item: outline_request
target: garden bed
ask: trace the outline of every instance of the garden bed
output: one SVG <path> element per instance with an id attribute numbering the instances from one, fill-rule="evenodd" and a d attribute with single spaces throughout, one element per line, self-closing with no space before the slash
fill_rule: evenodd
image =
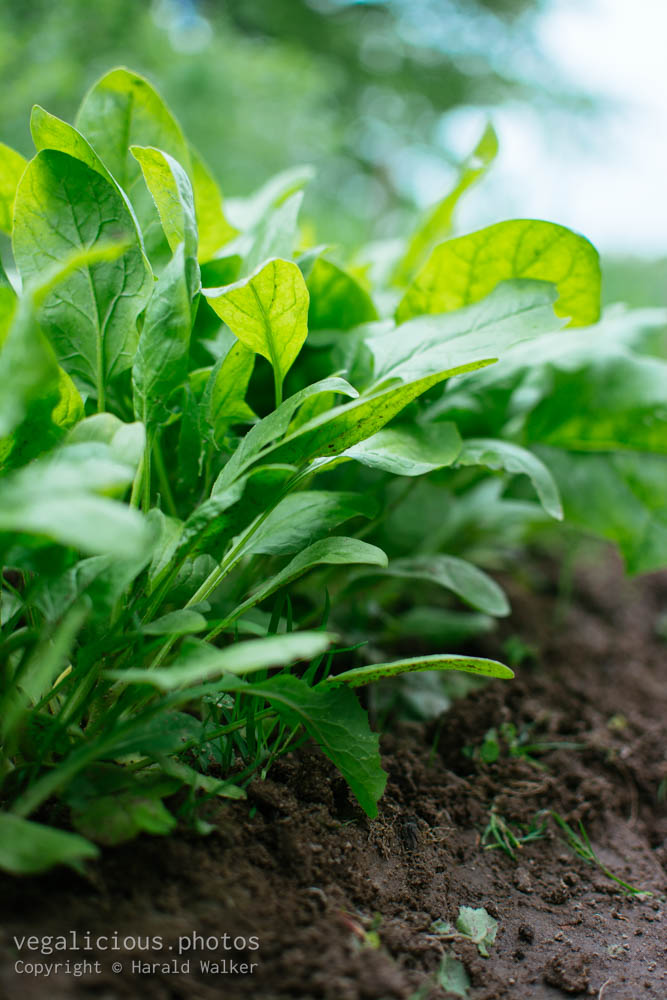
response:
<path id="1" fill-rule="evenodd" d="M 518 635 L 537 657 L 524 659 L 513 683 L 495 682 L 455 703 L 446 716 L 427 725 L 402 723 L 384 739 L 384 765 L 390 776 L 377 821 L 369 821 L 349 798 L 344 781 L 318 752 L 306 750 L 277 762 L 266 782 L 251 784 L 248 802 L 214 806 L 215 832 L 205 839 L 186 834 L 165 839 L 144 837 L 125 847 L 108 850 L 86 879 L 62 869 L 30 880 L 0 876 L 0 905 L 4 935 L 0 951 L 0 995 L 33 997 L 174 998 L 252 997 L 256 1000 L 446 997 L 436 978 L 445 952 L 458 958 L 468 971 L 470 1000 L 547 998 L 586 994 L 608 1000 L 665 997 L 667 988 L 664 912 L 667 818 L 658 790 L 665 790 L 666 647 L 657 625 L 667 606 L 667 574 L 656 574 L 628 583 L 614 559 L 576 574 L 572 601 L 566 608 L 549 573 L 534 571 L 527 589 L 507 579 L 514 614 L 503 626 L 503 637 Z M 145 951 L 142 946 L 49 954 L 20 950 L 24 961 L 98 960 L 100 969 L 78 976 L 63 970 L 42 978 L 15 972 L 15 938 L 73 932 L 91 934 L 162 938 L 162 948 Z M 499 923 L 487 960 L 462 936 L 443 941 L 430 926 L 439 918 L 454 923 L 461 906 L 482 907 Z M 600 861 L 618 877 L 653 896 L 630 897 L 596 865 L 586 863 L 567 844 L 554 812 L 581 835 L 580 820 Z M 535 753 L 516 742 L 513 754 L 501 739 L 497 761 L 484 764 L 478 751 L 486 733 L 505 722 L 530 735 Z M 485 850 L 480 840 L 492 812 L 516 834 L 543 831 L 509 855 L 500 849 Z M 155 972 L 132 971 L 132 962 L 156 963 Z M 249 975 L 233 973 L 241 962 L 257 965 Z M 219 972 L 202 972 L 201 961 L 218 962 Z M 246 938 L 247 948 L 233 949 L 234 937 Z M 491 644 L 480 653 L 498 654 Z M 562 742 L 570 748 L 543 749 Z"/>

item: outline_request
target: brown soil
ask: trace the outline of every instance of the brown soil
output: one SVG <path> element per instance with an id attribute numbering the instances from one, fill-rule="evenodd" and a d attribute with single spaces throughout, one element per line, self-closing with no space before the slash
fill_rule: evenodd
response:
<path id="1" fill-rule="evenodd" d="M 657 575 L 629 584 L 614 564 L 578 574 L 573 605 L 564 613 L 546 577 L 526 591 L 508 581 L 515 611 L 505 630 L 538 647 L 538 663 L 521 666 L 515 683 L 493 683 L 457 702 L 444 717 L 429 725 L 404 724 L 384 739 L 384 763 L 390 777 L 378 820 L 369 823 L 353 806 L 333 769 L 313 750 L 283 759 L 266 783 L 250 786 L 250 803 L 218 807 L 215 832 L 209 837 L 146 838 L 107 853 L 86 879 L 62 870 L 34 879 L 1 878 L 0 997 L 197 999 L 342 1000 L 452 997 L 435 984 L 444 952 L 457 956 L 468 970 L 471 1000 L 538 1000 L 585 994 L 607 1000 L 667 997 L 667 950 L 663 914 L 667 881 L 667 814 L 658 801 L 666 780 L 665 733 L 667 722 L 666 647 L 655 628 L 667 608 L 667 575 Z M 655 894 L 643 900 L 626 896 L 600 869 L 585 863 L 567 846 L 552 819 L 543 836 L 518 849 L 516 861 L 499 850 L 484 850 L 479 840 L 492 808 L 516 829 L 542 810 L 556 811 L 572 825 L 581 820 L 599 857 L 619 877 Z M 98 949 L 41 956 L 22 947 L 21 957 L 30 961 L 98 960 L 98 970 L 76 976 L 61 969 L 46 978 L 16 973 L 16 937 L 72 932 L 82 934 L 162 938 L 162 949 L 142 950 L 143 940 L 111 952 Z M 579 749 L 555 749 L 538 755 L 541 766 L 504 751 L 496 763 L 484 764 L 461 753 L 465 745 L 479 745 L 485 731 L 504 722 L 531 727 L 531 741 L 579 743 Z M 470 941 L 440 941 L 430 927 L 439 917 L 454 923 L 460 906 L 484 907 L 499 922 L 498 936 L 485 960 Z M 200 959 L 258 963 L 252 974 L 202 972 Z M 190 960 L 190 971 L 132 971 L 132 962 L 174 963 Z M 178 960 L 178 939 L 195 934 L 202 938 Z M 122 973 L 112 973 L 113 961 L 122 963 Z"/>

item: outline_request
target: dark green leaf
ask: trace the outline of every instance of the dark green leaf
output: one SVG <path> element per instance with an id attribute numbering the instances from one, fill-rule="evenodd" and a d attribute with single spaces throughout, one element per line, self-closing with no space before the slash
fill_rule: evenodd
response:
<path id="1" fill-rule="evenodd" d="M 384 552 L 376 547 L 354 538 L 335 537 L 320 540 L 309 546 L 293 558 L 289 564 L 274 576 L 268 579 L 227 618 L 226 623 L 234 620 L 284 586 L 289 584 L 315 566 L 324 564 L 338 565 L 368 564 L 383 567 L 387 565 L 387 558 Z"/>
<path id="2" fill-rule="evenodd" d="M 356 326 L 379 319 L 377 312 L 368 292 L 350 275 L 328 260 L 318 257 L 315 261 L 307 277 L 307 283 L 310 299 L 308 318 L 309 330 L 348 330 Z"/>
<path id="3" fill-rule="evenodd" d="M 31 705 L 35 705 L 47 694 L 57 677 L 65 667 L 77 635 L 87 616 L 88 608 L 82 604 L 70 610 L 53 634 L 39 643 L 16 680 L 17 689 L 10 689 L 6 700 L 0 700 L 2 711 L 0 729 L 4 739 L 8 739 L 29 710 Z"/>
<path id="4" fill-rule="evenodd" d="M 200 632 L 207 628 L 207 620 L 198 612 L 186 608 L 170 612 L 144 626 L 142 631 L 149 635 L 172 635 L 176 636 Z"/>
<path id="5" fill-rule="evenodd" d="M 255 418 L 254 413 L 245 401 L 245 397 L 255 361 L 255 353 L 234 338 L 225 354 L 215 366 L 202 398 L 202 407 L 205 421 L 211 429 L 214 443 L 219 446 L 231 424 L 252 422 Z"/>
<path id="6" fill-rule="evenodd" d="M 653 571 L 667 567 L 667 456 L 631 452 L 601 455 L 571 454 L 545 447 L 540 452 L 554 475 L 562 495 L 565 520 L 590 534 L 610 540 L 618 545 L 625 559 L 628 571 L 633 574 Z"/>
<path id="7" fill-rule="evenodd" d="M 394 426 L 384 429 L 347 450 L 344 455 L 372 468 L 404 476 L 420 476 L 436 469 L 451 465 L 459 456 L 461 441 L 455 424 L 437 423 L 438 424 Z"/>
<path id="8" fill-rule="evenodd" d="M 373 517 L 377 512 L 377 501 L 371 496 L 354 493 L 323 491 L 303 491 L 285 497 L 271 512 L 257 529 L 249 537 L 244 553 L 286 554 L 302 550 L 304 546 L 329 533 L 344 521 L 356 516 Z"/>
<path id="9" fill-rule="evenodd" d="M 130 720 L 117 734 L 111 733 L 106 736 L 108 747 L 106 756 L 122 757 L 128 755 L 148 756 L 155 758 L 177 753 L 192 740 L 201 741 L 203 737 L 204 726 L 200 720 L 185 712 L 171 711 L 163 711 L 145 718 L 138 716 Z M 145 677 L 152 676 L 148 671 L 127 671 L 141 674 Z M 124 676 L 126 671 L 118 671 L 119 675 Z"/>
<path id="10" fill-rule="evenodd" d="M 60 152 L 46 150 L 37 154 L 27 167 L 18 189 L 15 208 L 14 251 L 18 267 L 25 283 L 38 280 L 54 260 L 64 262 L 75 250 L 86 251 L 116 241 L 126 248 L 117 259 L 85 263 L 63 280 L 46 298 L 42 307 L 41 322 L 63 366 L 96 396 L 99 408 L 103 410 L 108 382 L 131 365 L 138 338 L 136 322 L 152 290 L 152 277 L 138 241 L 133 220 L 117 190 L 98 173 L 80 161 Z"/>
<path id="11" fill-rule="evenodd" d="M 201 773 L 195 770 L 182 762 L 172 758 L 161 758 L 159 762 L 160 769 L 167 775 L 192 788 L 196 791 L 201 791 L 208 795 L 213 795 L 223 798 L 238 799 L 246 799 L 246 794 L 244 789 L 230 781 L 223 781 Z"/>
<path id="12" fill-rule="evenodd" d="M 377 803 L 385 788 L 387 777 L 381 766 L 378 736 L 370 730 L 366 714 L 351 691 L 320 686 L 311 689 L 303 680 L 291 675 L 279 675 L 261 684 L 259 690 L 250 689 L 267 698 L 274 709 L 287 724 L 293 726 L 302 725 L 343 776 L 365 812 L 371 817 L 377 816 Z"/>
<path id="13" fill-rule="evenodd" d="M 175 817 L 168 811 L 160 799 L 144 793 L 138 787 L 136 791 L 126 791 L 92 799 L 83 808 L 72 811 L 72 822 L 76 829 L 85 836 L 105 846 L 115 845 L 131 840 L 143 832 L 153 835 L 166 835 L 173 831 L 177 824 Z"/>
<path id="14" fill-rule="evenodd" d="M 369 684 L 386 677 L 391 677 L 410 672 L 434 671 L 461 671 L 478 675 L 502 679 L 510 679 L 514 677 L 514 672 L 500 662 L 483 658 L 449 654 L 433 654 L 384 663 L 374 664 L 345 671 L 327 678 L 324 684 L 336 686 L 343 684 L 355 687 Z"/>
<path id="15" fill-rule="evenodd" d="M 510 442 L 493 439 L 469 439 L 464 441 L 455 464 L 464 466 L 481 465 L 494 469 L 503 469 L 513 474 L 524 474 L 529 477 L 544 508 L 555 519 L 562 520 L 563 512 L 557 485 L 547 467 L 533 453 Z"/>
<path id="16" fill-rule="evenodd" d="M 576 451 L 602 451 L 625 450 L 657 452 L 667 455 L 667 362 L 657 358 L 633 356 L 629 352 L 622 356 L 600 358 L 574 371 L 552 370 L 551 388 L 528 415 L 525 427 L 526 440 Z"/>
<path id="17" fill-rule="evenodd" d="M 187 276 L 183 244 L 179 244 L 156 285 L 148 306 L 132 369 L 135 413 L 150 429 L 166 422 L 171 414 L 169 404 L 174 394 L 184 383 L 187 376 L 190 337 L 193 319 L 192 295 Z"/>
<path id="18" fill-rule="evenodd" d="M 494 580 L 471 563 L 456 557 L 436 553 L 436 554 L 397 559 L 391 561 L 383 575 L 431 582 L 454 592 L 470 605 L 485 613 L 496 616 L 505 616 L 511 611 L 505 594 Z"/>
<path id="19" fill-rule="evenodd" d="M 44 871 L 58 864 L 64 864 L 84 874 L 84 862 L 97 858 L 100 852 L 96 846 L 78 835 L 55 829 L 24 819 L 10 813 L 2 812 L 0 816 L 0 868 L 16 875 L 29 875 Z"/>

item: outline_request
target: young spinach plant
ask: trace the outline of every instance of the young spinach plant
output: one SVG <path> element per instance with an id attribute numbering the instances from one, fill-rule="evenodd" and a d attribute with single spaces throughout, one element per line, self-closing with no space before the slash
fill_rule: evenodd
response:
<path id="1" fill-rule="evenodd" d="M 344 268 L 320 248 L 300 246 L 297 219 L 305 174 L 283 174 L 253 199 L 245 228 L 228 217 L 218 184 L 150 83 L 124 68 L 102 76 L 85 97 L 73 127 L 36 106 L 30 119 L 36 154 L 29 162 L 0 145 L 0 219 L 11 237 L 12 255 L 0 276 L 0 565 L 2 569 L 0 656 L 0 867 L 30 873 L 60 862 L 78 866 L 97 853 L 96 843 L 117 843 L 143 832 L 163 835 L 175 828 L 180 790 L 187 791 L 185 813 L 199 798 L 243 796 L 248 779 L 306 735 L 333 761 L 366 814 L 373 817 L 385 783 L 377 742 L 353 688 L 407 672 L 455 670 L 508 679 L 513 672 L 496 661 L 443 653 L 393 659 L 336 651 L 336 642 L 355 649 L 371 634 L 367 607 L 399 608 L 402 595 L 424 594 L 446 613 L 448 594 L 485 620 L 509 612 L 505 594 L 483 570 L 443 546 L 443 483 L 456 494 L 470 487 L 470 466 L 528 476 L 547 515 L 561 517 L 558 489 L 540 457 L 512 441 L 462 433 L 448 404 L 521 344 L 598 318 L 598 256 L 586 239 L 551 223 L 517 220 L 443 243 L 455 197 L 428 218 L 373 292 L 353 267 Z M 413 546 L 391 536 L 392 518 L 431 481 L 437 502 L 408 525 L 425 544 Z M 75 833 L 48 825 L 54 799 L 67 807 Z"/>

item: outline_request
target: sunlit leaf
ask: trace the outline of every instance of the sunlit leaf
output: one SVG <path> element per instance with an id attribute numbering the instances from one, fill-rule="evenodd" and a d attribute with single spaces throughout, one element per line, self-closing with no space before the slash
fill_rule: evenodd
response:
<path id="1" fill-rule="evenodd" d="M 398 308 L 397 319 L 400 324 L 415 316 L 449 312 L 478 301 L 486 296 L 502 281 L 520 278 L 536 279 L 550 282 L 558 288 L 559 296 L 555 309 L 557 315 L 569 318 L 572 326 L 584 326 L 598 320 L 600 310 L 600 266 L 597 251 L 585 238 L 561 226 L 537 220 L 511 220 L 443 243 L 435 249 L 408 289 Z"/>
<path id="2" fill-rule="evenodd" d="M 183 243 L 186 260 L 196 260 L 197 256 L 198 233 L 195 212 L 194 196 L 191 183 L 184 169 L 173 157 L 159 149 L 142 146 L 131 146 L 130 151 L 139 164 L 148 188 L 152 196 L 159 214 L 163 230 L 171 249 L 174 253 L 179 245 Z"/>
<path id="3" fill-rule="evenodd" d="M 19 181 L 27 163 L 23 156 L 3 143 L 0 143 L 0 230 L 8 235 L 12 233 L 14 200 Z"/>
<path id="4" fill-rule="evenodd" d="M 198 154 L 190 148 L 190 154 L 196 218 L 199 235 L 199 259 L 201 264 L 212 259 L 217 251 L 237 235 L 237 231 L 227 220 L 224 213 L 221 193 L 207 166 Z"/>
<path id="5" fill-rule="evenodd" d="M 210 305 L 243 344 L 269 361 L 273 368 L 277 386 L 277 404 L 281 401 L 282 381 L 299 353 L 307 336 L 308 291 L 299 267 L 291 261 L 276 259 L 268 262 L 248 278 L 229 286 L 218 289 L 205 289 L 204 293 Z"/>
<path id="6" fill-rule="evenodd" d="M 446 196 L 433 207 L 411 237 L 407 250 L 396 266 L 392 277 L 393 283 L 399 286 L 406 283 L 423 263 L 428 253 L 436 243 L 450 235 L 454 212 L 460 199 L 469 188 L 485 176 L 497 156 L 498 150 L 498 138 L 492 125 L 488 124 L 481 137 L 469 156 L 460 165 L 455 183 Z"/>
<path id="7" fill-rule="evenodd" d="M 88 140 L 102 161 L 129 197 L 135 209 L 149 253 L 159 259 L 163 253 L 161 224 L 153 201 L 144 188 L 141 170 L 129 151 L 131 146 L 151 146 L 163 151 L 175 159 L 188 174 L 191 170 L 189 149 L 180 127 L 163 100 L 146 79 L 124 68 L 115 68 L 95 83 L 85 96 L 76 118 L 76 126 Z"/>

